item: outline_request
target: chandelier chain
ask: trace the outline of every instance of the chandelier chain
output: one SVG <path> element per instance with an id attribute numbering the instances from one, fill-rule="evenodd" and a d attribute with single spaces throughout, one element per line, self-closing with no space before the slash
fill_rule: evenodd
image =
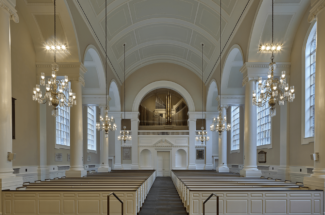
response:
<path id="1" fill-rule="evenodd" d="M 107 0 L 105 0 L 105 56 L 107 56 Z M 105 64 L 106 80 L 106 108 L 108 111 L 108 97 L 107 99 L 108 95 L 108 80 L 107 65 L 107 59 L 105 59 Z"/>
<path id="2" fill-rule="evenodd" d="M 54 0 L 54 47 L 56 47 L 56 0 Z M 54 51 L 54 61 L 56 64 L 56 48 Z"/>

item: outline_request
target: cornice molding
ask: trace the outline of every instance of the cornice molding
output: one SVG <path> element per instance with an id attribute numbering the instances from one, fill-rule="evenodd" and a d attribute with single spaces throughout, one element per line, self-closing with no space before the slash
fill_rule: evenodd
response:
<path id="1" fill-rule="evenodd" d="M 16 5 L 16 1 L 8 0 L 0 0 L 0 8 L 2 8 L 6 10 L 8 13 L 9 11 L 10 17 L 15 23 L 19 23 L 19 17 L 17 13 L 17 10 L 15 8 Z"/>
<path id="2" fill-rule="evenodd" d="M 318 0 L 316 1 L 311 3 L 312 8 L 311 9 L 308 17 L 308 21 L 311 22 L 315 19 L 316 19 L 318 13 L 325 8 L 325 0 Z"/>

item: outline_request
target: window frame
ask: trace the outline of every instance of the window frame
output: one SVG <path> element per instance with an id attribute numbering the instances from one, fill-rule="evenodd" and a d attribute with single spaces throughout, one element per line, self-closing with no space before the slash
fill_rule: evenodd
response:
<path id="1" fill-rule="evenodd" d="M 230 153 L 237 153 L 235 152 L 239 153 L 240 151 L 240 142 L 241 144 L 240 138 L 241 140 L 240 136 L 240 132 L 241 134 L 240 129 L 241 129 L 240 122 L 241 124 L 240 117 L 240 111 L 241 113 L 240 109 L 241 109 L 239 105 L 234 105 L 236 106 L 231 106 L 231 131 L 230 135 L 231 133 L 230 139 L 231 137 L 230 146 Z M 234 149 L 233 148 L 233 134 L 234 130 L 232 129 L 234 129 L 233 118 L 233 114 L 234 108 L 238 108 L 238 121 L 239 119 L 238 124 L 239 128 L 237 129 L 239 130 L 238 137 L 238 148 Z"/>
<path id="2" fill-rule="evenodd" d="M 96 125 L 97 111 L 97 107 L 94 105 L 90 106 L 87 106 L 87 152 L 90 152 L 97 153 L 97 134 Z M 94 117 L 93 115 L 94 119 L 93 118 L 94 122 L 94 125 L 93 123 L 94 129 L 93 127 L 94 131 L 94 143 L 95 149 L 90 149 L 89 146 L 89 140 L 88 135 L 89 127 L 88 129 L 89 124 L 88 122 L 89 118 L 88 113 L 89 115 L 88 109 L 90 108 L 93 107 L 94 109 Z"/>
<path id="3" fill-rule="evenodd" d="M 269 112 L 269 122 L 270 126 L 269 130 L 270 136 L 270 143 L 262 145 L 258 145 L 258 114 L 259 108 L 263 108 L 261 107 L 256 106 L 256 142 L 257 150 L 262 149 L 268 149 L 272 148 L 272 118 Z M 267 102 L 266 102 L 263 107 L 265 109 L 263 110 L 270 109 L 270 108 Z M 255 88 L 257 93 L 259 92 L 258 89 L 258 82 L 256 82 Z M 263 86 L 264 84 L 266 80 L 263 80 Z"/>
<path id="4" fill-rule="evenodd" d="M 306 97 L 307 89 L 306 90 L 307 81 L 306 77 L 311 73 L 306 74 L 310 67 L 310 64 L 307 65 L 307 61 L 310 61 L 310 47 L 311 41 L 312 41 L 315 34 L 316 34 L 316 44 L 317 42 L 317 24 L 315 20 L 310 26 L 306 34 L 303 48 L 302 53 L 302 96 L 301 103 L 302 101 L 301 116 L 302 116 L 301 123 L 301 143 L 302 145 L 312 143 L 314 143 L 314 136 L 309 136 L 307 133 L 307 128 L 309 127 L 310 113 L 307 113 L 306 108 L 308 103 L 309 105 L 309 102 Z M 316 53 L 316 48 L 315 51 Z"/>
<path id="5" fill-rule="evenodd" d="M 69 114 L 69 133 L 69 145 L 67 145 L 61 144 L 56 141 L 58 141 L 57 132 L 58 132 L 57 125 L 58 122 L 57 121 L 59 116 L 55 117 L 55 121 L 54 119 L 55 125 L 55 138 L 56 136 L 55 144 L 55 148 L 58 149 L 70 149 L 70 144 L 71 138 L 70 134 L 71 126 L 71 120 L 70 122 L 71 116 L 70 107 L 68 107 L 62 106 L 64 107 L 57 106 L 59 115 L 60 113 L 60 109 L 65 108 L 69 110 L 68 112 Z M 64 94 L 67 96 L 69 96 L 69 89 L 71 88 L 71 84 L 70 81 L 68 87 L 64 90 Z"/>

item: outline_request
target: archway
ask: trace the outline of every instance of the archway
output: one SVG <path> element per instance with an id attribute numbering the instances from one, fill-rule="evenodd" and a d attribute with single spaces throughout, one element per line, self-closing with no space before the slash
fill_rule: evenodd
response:
<path id="1" fill-rule="evenodd" d="M 145 149 L 141 151 L 140 156 L 140 167 L 141 169 L 145 169 L 152 168 L 152 160 L 151 151 L 147 149 Z"/>
<path id="2" fill-rule="evenodd" d="M 218 95 L 218 87 L 216 81 L 213 79 L 210 83 L 208 90 L 207 97 L 206 108 L 207 112 L 211 112 L 219 110 L 218 109 L 218 103 L 217 99 Z"/>
<path id="3" fill-rule="evenodd" d="M 152 83 L 151 83 L 144 87 L 137 95 L 133 103 L 132 111 L 134 112 L 138 112 L 139 107 L 142 100 L 148 93 L 156 89 L 162 88 L 171 89 L 175 91 L 181 95 L 185 100 L 188 106 L 189 112 L 193 112 L 195 111 L 195 107 L 194 102 L 191 96 L 185 88 L 178 84 L 170 81 L 157 81 Z"/>
<path id="4" fill-rule="evenodd" d="M 115 80 L 112 80 L 110 85 L 109 88 L 109 95 L 111 99 L 109 102 L 110 111 L 121 111 L 121 106 L 119 90 Z"/>

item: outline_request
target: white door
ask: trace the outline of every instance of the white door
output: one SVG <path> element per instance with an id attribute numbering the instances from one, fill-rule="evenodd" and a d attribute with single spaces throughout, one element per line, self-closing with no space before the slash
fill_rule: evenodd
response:
<path id="1" fill-rule="evenodd" d="M 160 177 L 170 177 L 170 152 L 166 151 L 161 151 L 163 152 L 158 151 L 157 154 L 157 176 Z"/>

